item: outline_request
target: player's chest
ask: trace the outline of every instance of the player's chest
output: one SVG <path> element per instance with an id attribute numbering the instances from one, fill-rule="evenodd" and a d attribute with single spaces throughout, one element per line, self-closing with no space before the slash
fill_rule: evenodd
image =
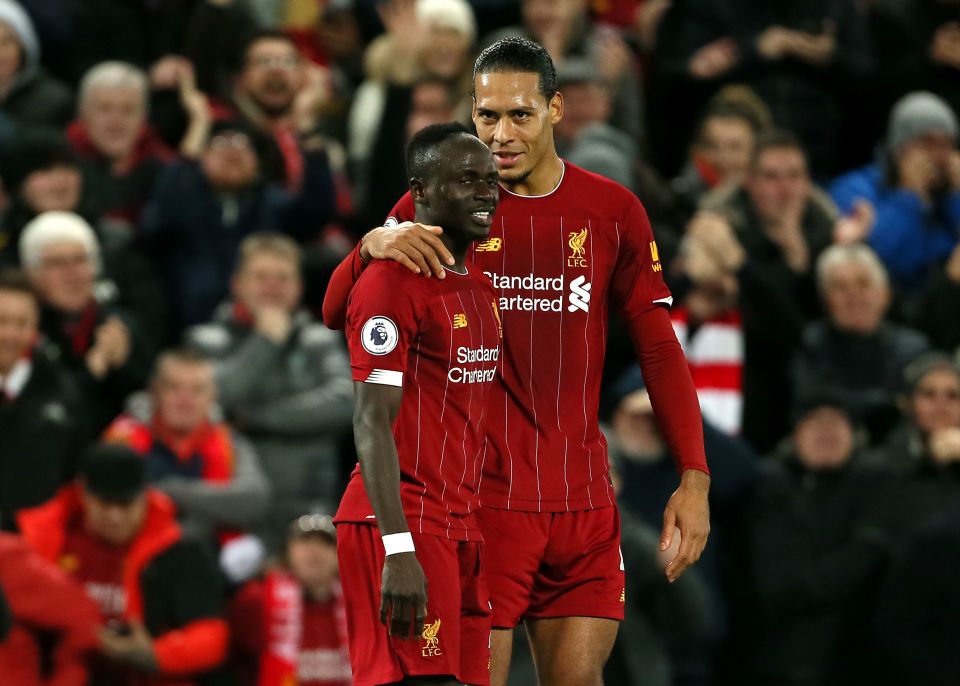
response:
<path id="1" fill-rule="evenodd" d="M 499 309 L 496 300 L 488 290 L 477 289 L 448 293 L 430 299 L 422 315 L 419 334 L 412 349 L 412 354 L 422 359 L 437 371 L 444 373 L 457 367 L 469 370 L 487 370 L 496 369 L 502 333 Z"/>

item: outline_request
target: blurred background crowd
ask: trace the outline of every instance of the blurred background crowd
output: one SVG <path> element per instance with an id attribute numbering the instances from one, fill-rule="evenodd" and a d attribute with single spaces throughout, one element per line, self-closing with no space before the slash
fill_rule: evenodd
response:
<path id="1" fill-rule="evenodd" d="M 498 37 L 519 33 L 541 42 L 555 59 L 566 111 L 554 134 L 562 157 L 632 188 L 648 209 L 675 301 L 671 315 L 700 395 L 712 481 L 712 537 L 700 564 L 674 585 L 666 584 L 657 550 L 660 515 L 677 479 L 626 334 L 612 320 L 601 418 L 605 423 L 623 518 L 627 613 L 606 679 L 613 686 L 960 684 L 960 595 L 953 565 L 960 560 L 960 7 L 952 0 L 0 0 L 0 528 L 0 682 L 23 685 L 229 684 L 343 686 L 350 682 L 331 513 L 352 463 L 350 370 L 343 340 L 317 318 L 329 273 L 366 230 L 379 225 L 405 188 L 402 146 L 422 126 L 457 119 L 469 125 L 472 58 Z M 521 651 L 510 683 L 535 683 Z"/>

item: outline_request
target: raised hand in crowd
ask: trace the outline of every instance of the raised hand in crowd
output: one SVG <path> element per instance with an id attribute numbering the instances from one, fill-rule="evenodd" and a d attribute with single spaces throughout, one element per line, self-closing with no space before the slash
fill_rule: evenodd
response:
<path id="1" fill-rule="evenodd" d="M 109 371 L 122 367 L 129 357 L 131 349 L 130 331 L 120 318 L 113 315 L 97 328 L 94 334 L 94 344 L 87 353 L 86 360 L 87 368 L 95 378 L 102 379 Z"/>
<path id="2" fill-rule="evenodd" d="M 707 44 L 697 50 L 691 57 L 688 68 L 691 75 L 697 79 L 708 80 L 721 76 L 735 67 L 740 61 L 739 51 L 732 37 L 724 37 Z"/>
<path id="3" fill-rule="evenodd" d="M 950 22 L 940 27 L 935 33 L 930 49 L 930 57 L 936 63 L 956 69 L 960 69 L 960 22 Z"/>
<path id="4" fill-rule="evenodd" d="M 192 70 L 192 65 L 188 59 L 179 55 L 167 55 L 156 61 L 149 69 L 149 79 L 151 87 L 155 90 L 169 90 L 177 88 L 180 81 L 181 75 L 184 70 Z"/>
<path id="5" fill-rule="evenodd" d="M 789 29 L 776 25 L 770 26 L 758 36 L 756 45 L 758 53 L 765 59 L 773 62 L 789 57 L 793 57 L 812 64 L 822 65 L 830 62 L 836 49 L 836 24 L 828 20 L 824 22 L 822 33 L 816 34 Z"/>
<path id="6" fill-rule="evenodd" d="M 319 116 L 324 105 L 330 101 L 332 94 L 332 87 L 329 69 L 313 64 L 305 63 L 300 67 L 303 71 L 303 86 L 296 95 L 293 104 L 293 112 L 294 124 L 299 132 L 305 134 L 314 131 L 317 126 Z"/>
<path id="7" fill-rule="evenodd" d="M 615 84 L 630 67 L 633 57 L 630 49 L 620 32 L 616 28 L 600 25 L 597 29 L 598 38 L 597 45 L 597 66 L 605 81 L 609 84 Z"/>
<path id="8" fill-rule="evenodd" d="M 876 211 L 872 203 L 862 198 L 856 201 L 852 212 L 838 219 L 834 227 L 834 242 L 840 244 L 847 244 L 865 241 L 873 228 L 876 218 Z"/>
<path id="9" fill-rule="evenodd" d="M 181 106 L 188 117 L 188 126 L 180 145 L 180 151 L 183 156 L 192 159 L 199 158 L 206 145 L 212 121 L 212 115 L 208 97 L 197 87 L 195 73 L 192 65 L 189 62 L 179 70 L 177 77 L 177 84 Z"/>
<path id="10" fill-rule="evenodd" d="M 427 34 L 416 16 L 416 0 L 388 0 L 376 5 L 377 12 L 385 28 L 387 34 L 393 38 L 393 49 L 406 54 L 417 54 Z"/>
<path id="11" fill-rule="evenodd" d="M 634 20 L 634 27 L 641 46 L 644 50 L 652 51 L 656 45 L 658 30 L 665 15 L 672 5 L 672 0 L 648 0 L 639 5 L 636 10 Z"/>
<path id="12" fill-rule="evenodd" d="M 929 452 L 933 459 L 939 464 L 944 464 L 960 462 L 960 428 L 954 427 L 949 427 L 932 432 L 929 438 Z"/>

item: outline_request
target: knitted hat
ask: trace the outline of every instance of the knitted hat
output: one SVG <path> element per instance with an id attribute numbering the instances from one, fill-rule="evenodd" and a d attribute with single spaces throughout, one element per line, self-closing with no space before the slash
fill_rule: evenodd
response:
<path id="1" fill-rule="evenodd" d="M 10 0 L 0 0 L 0 22 L 8 25 L 16 34 L 21 44 L 25 54 L 24 63 L 21 70 L 22 74 L 31 73 L 36 69 L 40 56 L 40 45 L 32 21 L 20 3 Z"/>
<path id="2" fill-rule="evenodd" d="M 956 139 L 958 135 L 958 123 L 956 115 L 944 100 L 930 92 L 918 91 L 902 97 L 894 106 L 891 113 L 887 139 L 887 147 L 893 154 L 916 137 L 932 133 L 944 133 Z"/>
<path id="3" fill-rule="evenodd" d="M 942 369 L 949 371 L 960 377 L 960 364 L 948 354 L 937 351 L 932 351 L 921 354 L 910 362 L 903 371 L 903 389 L 906 394 L 912 394 L 920 382 L 932 371 Z"/>

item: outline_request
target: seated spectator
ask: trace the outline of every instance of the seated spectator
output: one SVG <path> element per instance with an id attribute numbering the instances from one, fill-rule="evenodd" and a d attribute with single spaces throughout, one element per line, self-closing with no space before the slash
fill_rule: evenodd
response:
<path id="1" fill-rule="evenodd" d="M 813 265 L 818 254 L 832 242 L 836 213 L 829 200 L 821 197 L 811 182 L 804 150 L 799 140 L 789 132 L 775 129 L 762 133 L 756 140 L 750 166 L 743 186 L 727 189 L 725 193 L 710 196 L 711 202 L 702 204 L 703 209 L 715 210 L 724 215 L 731 224 L 751 260 L 796 301 L 805 315 L 810 316 L 819 311 L 813 276 Z"/>
<path id="2" fill-rule="evenodd" d="M 673 181 L 673 187 L 688 212 L 693 212 L 700 204 L 702 197 L 712 190 L 718 188 L 729 188 L 741 185 L 746 178 L 754 152 L 755 137 L 772 126 L 772 118 L 768 108 L 752 91 L 742 86 L 731 86 L 718 93 L 710 102 L 701 120 L 690 151 L 690 160 L 680 176 Z"/>
<path id="3" fill-rule="evenodd" d="M 147 378 L 152 352 L 133 315 L 117 305 L 117 289 L 98 289 L 96 279 L 100 266 L 100 248 L 93 230 L 79 216 L 61 212 L 48 212 L 38 217 L 25 227 L 19 245 L 21 262 L 41 304 L 40 328 L 45 349 L 71 373 L 77 383 L 94 433 L 98 432 L 119 413 L 127 395 L 143 386 Z"/>
<path id="4" fill-rule="evenodd" d="M 352 389 L 348 360 L 339 337 L 298 307 L 302 290 L 299 247 L 290 239 L 278 234 L 252 234 L 241 244 L 239 260 L 232 282 L 233 301 L 223 304 L 215 321 L 188 331 L 188 345 L 213 360 L 219 403 L 236 428 L 251 439 L 274 491 L 263 530 L 265 539 L 277 548 L 276 534 L 299 512 L 334 508 L 343 488 L 339 477 L 338 438 L 350 427 L 352 416 Z"/>
<path id="5" fill-rule="evenodd" d="M 82 406 L 75 386 L 64 371 L 36 347 L 40 310 L 36 297 L 23 274 L 9 269 L 0 272 L 0 437 L 0 527 L 8 530 L 14 528 L 16 512 L 22 508 L 36 506 L 50 499 L 72 474 L 75 458 L 86 436 L 81 418 Z"/>
<path id="6" fill-rule="evenodd" d="M 69 121 L 72 105 L 72 95 L 65 85 L 46 75 L 40 64 L 40 46 L 32 21 L 21 5 L 14 0 L 0 0 L 0 143 L 5 142 L 15 135 L 18 128 L 25 125 L 45 125 L 62 127 Z"/>
<path id="7" fill-rule="evenodd" d="M 859 447 L 855 424 L 840 395 L 825 392 L 805 398 L 798 408 L 791 438 L 782 453 L 764 462 L 747 518 L 749 539 L 748 574 L 753 589 L 744 670 L 743 684 L 783 684 L 816 686 L 860 683 L 867 663 L 868 620 L 873 590 L 878 583 L 890 542 L 873 520 L 870 495 L 879 478 L 857 466 Z"/>
<path id="8" fill-rule="evenodd" d="M 98 608 L 81 587 L 70 578 L 51 560 L 45 560 L 27 546 L 21 537 L 0 532 L 0 604 L 7 612 L 0 611 L 6 622 L 0 619 L 0 671 L 5 683 L 18 686 L 85 686 L 88 682 L 87 661 L 98 646 L 97 633 L 100 623 Z"/>
<path id="9" fill-rule="evenodd" d="M 260 579 L 249 583 L 239 590 L 231 604 L 230 618 L 236 650 L 239 654 L 237 676 L 241 686 L 295 683 L 301 686 L 351 686 L 351 672 L 342 595 L 339 583 L 335 528 L 329 516 L 315 514 L 300 516 L 288 526 L 281 561 Z"/>
<path id="10" fill-rule="evenodd" d="M 79 118 L 70 125 L 67 137 L 79 157 L 87 161 L 101 174 L 105 194 L 103 210 L 108 219 L 124 224 L 131 233 L 136 230 L 143 207 L 162 168 L 174 155 L 159 138 L 146 121 L 149 95 L 147 76 L 134 66 L 121 62 L 104 62 L 88 70 L 80 84 L 78 110 Z"/>
<path id="11" fill-rule="evenodd" d="M 222 121 L 214 124 L 199 161 L 181 160 L 170 165 L 162 172 L 144 216 L 141 236 L 145 244 L 161 263 L 170 305 L 177 328 L 209 321 L 218 305 L 228 296 L 228 287 L 240 242 L 252 232 L 278 230 L 303 240 L 313 237 L 323 226 L 333 210 L 333 187 L 325 154 L 318 149 L 305 153 L 304 182 L 298 192 L 292 193 L 264 180 L 256 146 L 258 133 L 240 121 Z"/>
<path id="12" fill-rule="evenodd" d="M 25 541 L 40 556 L 63 569 L 86 589 L 87 595 L 98 605 L 103 626 L 99 637 L 101 657 L 92 667 L 91 684 L 137 683 L 137 679 L 166 679 L 185 686 L 198 686 L 226 659 L 230 632 L 223 616 L 223 588 L 215 565 L 202 546 L 184 537 L 174 517 L 174 505 L 161 493 L 146 486 L 146 464 L 138 455 L 125 447 L 96 445 L 85 454 L 76 483 L 66 486 L 54 499 L 37 508 L 21 512 L 18 519 Z"/>
<path id="13" fill-rule="evenodd" d="M 960 152 L 957 148 L 958 126 L 956 115 L 944 101 L 930 93 L 914 92 L 900 99 L 892 110 L 882 161 L 851 172 L 835 180 L 829 191 L 843 213 L 854 213 L 858 205 L 869 204 L 875 212 L 875 221 L 867 239 L 889 270 L 896 286 L 910 294 L 915 294 L 925 285 L 934 269 L 943 263 L 960 240 Z"/>
<path id="14" fill-rule="evenodd" d="M 234 530 L 252 528 L 260 523 L 270 498 L 269 484 L 262 473 L 256 453 L 250 443 L 224 423 L 214 418 L 216 391 L 212 364 L 191 350 L 170 350 L 159 355 L 150 385 L 149 397 L 136 396 L 131 399 L 127 412 L 115 420 L 105 432 L 105 441 L 126 444 L 145 459 L 149 480 L 156 489 L 165 493 L 176 504 L 178 518 L 186 531 L 199 538 L 212 538 L 214 534 L 228 535 Z"/>
<path id="15" fill-rule="evenodd" d="M 956 611 L 960 598 L 955 572 L 960 562 L 960 508 L 952 507 L 950 511 L 928 523 L 908 539 L 899 551 L 881 589 L 876 607 L 874 633 L 878 641 L 876 660 L 880 676 L 870 683 L 884 686 L 909 683 L 921 683 L 927 686 L 950 686 L 960 682 L 960 654 L 956 649 L 955 637 L 960 634 L 960 615 Z M 931 564 L 917 563 L 921 560 L 932 560 Z"/>
<path id="16" fill-rule="evenodd" d="M 900 386 L 901 375 L 908 362 L 927 348 L 927 341 L 919 332 L 886 321 L 886 316 L 890 302 L 890 288 L 886 270 L 870 247 L 860 244 L 830 246 L 817 260 L 817 277 L 828 317 L 807 325 L 793 367 L 794 397 L 803 398 L 825 388 L 832 388 L 841 394 L 852 415 L 867 428 L 874 443 L 881 440 L 897 419 L 896 394 Z"/>

